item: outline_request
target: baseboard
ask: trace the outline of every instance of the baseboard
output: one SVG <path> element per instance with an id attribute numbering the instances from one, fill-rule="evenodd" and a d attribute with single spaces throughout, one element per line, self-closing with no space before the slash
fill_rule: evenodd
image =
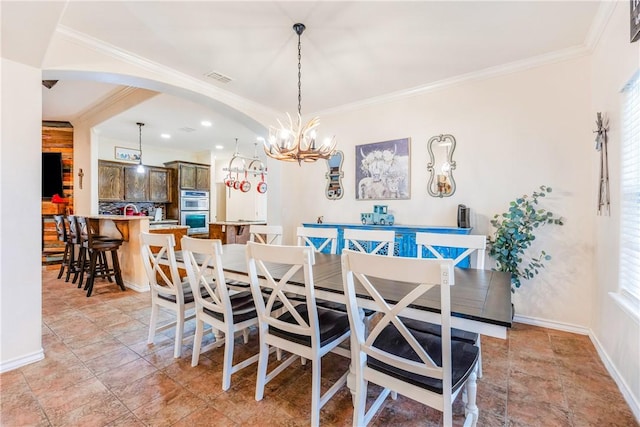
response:
<path id="1" fill-rule="evenodd" d="M 545 319 L 541 319 L 527 316 L 521 316 L 517 315 L 513 318 L 515 322 L 557 330 L 574 333 L 582 335 L 590 335 L 591 333 L 590 329 L 580 326 L 560 322 L 550 321 Z"/>
<path id="2" fill-rule="evenodd" d="M 44 352 L 42 348 L 39 351 L 23 356 L 11 360 L 0 362 L 0 373 L 7 372 L 21 367 L 44 359 Z"/>
<path id="3" fill-rule="evenodd" d="M 640 423 L 640 402 L 635 397 L 627 384 L 619 373 L 601 344 L 595 335 L 591 332 L 589 336 L 601 359 L 607 370 L 617 385 L 626 401 L 633 413 L 637 421 Z"/>
<path id="4" fill-rule="evenodd" d="M 584 335 L 588 336 L 593 344 L 600 358 L 608 372 L 618 387 L 624 398 L 638 422 L 640 422 L 640 402 L 637 400 L 609 357 L 600 342 L 590 329 L 584 327 L 525 316 L 515 316 L 514 321 L 520 323 L 528 324 L 541 327 Z"/>
<path id="5" fill-rule="evenodd" d="M 150 289 L 149 285 L 145 284 L 146 285 L 142 285 L 124 280 L 123 282 L 124 282 L 125 287 L 129 288 L 137 292 L 148 292 L 151 290 Z"/>

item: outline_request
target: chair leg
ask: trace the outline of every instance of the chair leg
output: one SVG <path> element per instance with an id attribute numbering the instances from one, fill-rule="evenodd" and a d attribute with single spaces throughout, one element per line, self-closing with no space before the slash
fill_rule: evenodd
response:
<path id="1" fill-rule="evenodd" d="M 83 283 L 84 277 L 85 267 L 87 252 L 87 248 L 81 245 L 79 252 L 77 267 L 77 269 L 72 283 L 76 283 L 76 280 L 78 280 L 78 288 L 81 288 Z"/>
<path id="2" fill-rule="evenodd" d="M 482 378 L 483 373 L 482 368 L 482 356 L 481 341 L 481 337 L 482 336 L 478 335 L 478 339 L 476 341 L 476 345 L 478 348 L 478 365 L 477 363 L 478 368 L 478 372 L 477 376 L 478 378 Z"/>
<path id="3" fill-rule="evenodd" d="M 479 412 L 478 408 L 476 404 L 477 390 L 477 384 L 476 380 L 477 376 L 478 364 L 471 373 L 464 387 L 467 393 L 467 401 L 465 407 L 465 416 L 467 419 L 470 415 L 472 417 L 471 422 L 471 427 L 475 427 L 479 416 Z"/>
<path id="4" fill-rule="evenodd" d="M 234 341 L 234 334 L 231 328 L 227 328 L 227 330 L 225 333 L 225 348 L 224 352 L 223 373 L 223 381 L 222 388 L 225 392 L 230 388 L 232 371 L 233 365 Z"/>
<path id="5" fill-rule="evenodd" d="M 119 264 L 119 262 L 117 250 L 113 250 L 111 251 L 112 257 L 112 261 L 116 282 L 123 291 L 127 290 L 126 289 L 122 279 L 121 270 Z"/>
<path id="6" fill-rule="evenodd" d="M 57 277 L 57 280 L 61 278 L 64 272 L 65 268 L 69 263 L 69 248 L 68 244 L 65 244 L 65 248 L 64 250 L 63 257 L 60 268 L 59 273 Z"/>
<path id="7" fill-rule="evenodd" d="M 311 401 L 312 405 L 311 412 L 311 426 L 319 426 L 320 420 L 320 409 L 321 387 L 321 360 L 322 359 L 318 358 L 312 361 L 312 394 Z"/>
<path id="8" fill-rule="evenodd" d="M 264 344 L 261 339 L 260 345 L 258 367 L 256 387 L 256 391 L 255 400 L 260 402 L 263 398 L 266 381 L 268 362 L 269 352 L 269 346 L 266 344 Z"/>
<path id="9" fill-rule="evenodd" d="M 184 315 L 185 317 L 184 309 L 178 309 L 177 314 L 176 312 L 177 317 L 175 335 L 174 358 L 180 358 L 182 351 L 182 344 L 184 328 L 184 322 L 185 324 Z"/>
<path id="10" fill-rule="evenodd" d="M 147 344 L 153 344 L 156 332 L 158 314 L 159 310 L 158 306 L 152 298 L 152 308 L 150 320 L 149 327 L 148 339 Z"/>
<path id="11" fill-rule="evenodd" d="M 97 251 L 92 250 L 90 256 L 90 261 L 89 274 L 85 288 L 87 291 L 87 297 L 90 297 L 92 293 L 96 271 L 96 266 L 98 255 Z"/>
<path id="12" fill-rule="evenodd" d="M 192 358 L 191 366 L 194 367 L 198 365 L 201 348 L 202 338 L 203 338 L 204 322 L 198 318 L 196 321 L 196 329 L 194 337 L 193 347 Z"/>
<path id="13" fill-rule="evenodd" d="M 73 269 L 74 271 L 74 280 L 77 276 L 77 261 L 75 257 L 75 244 L 71 244 L 69 248 L 69 262 L 65 279 L 65 282 L 68 282 L 70 280 L 70 276 L 72 272 Z"/>

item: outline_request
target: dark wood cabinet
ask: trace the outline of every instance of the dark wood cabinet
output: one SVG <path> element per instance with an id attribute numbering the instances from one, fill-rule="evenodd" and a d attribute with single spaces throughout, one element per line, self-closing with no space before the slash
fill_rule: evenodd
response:
<path id="1" fill-rule="evenodd" d="M 98 183 L 99 201 L 121 201 L 167 203 L 171 202 L 171 169 L 159 167 L 145 167 L 145 172 L 141 174 L 137 172 L 137 165 L 100 160 L 99 165 L 99 179 Z"/>
<path id="2" fill-rule="evenodd" d="M 121 164 L 110 162 L 103 162 L 99 162 L 98 181 L 98 187 L 99 199 L 103 201 L 120 201 L 124 200 L 124 166 Z"/>
<path id="3" fill-rule="evenodd" d="M 202 164 L 178 161 L 165 163 L 166 167 L 174 170 L 177 175 L 173 175 L 177 180 L 177 190 L 195 190 L 210 191 L 210 166 Z"/>
<path id="4" fill-rule="evenodd" d="M 146 169 L 144 173 L 138 173 L 136 166 L 124 168 L 124 199 L 127 201 L 149 201 L 148 192 L 148 175 Z"/>
<path id="5" fill-rule="evenodd" d="M 210 191 L 210 167 L 196 166 L 196 190 L 203 190 Z"/>
<path id="6" fill-rule="evenodd" d="M 170 174 L 170 170 L 162 168 L 148 168 L 149 182 L 149 202 L 167 203 L 171 201 L 169 188 L 171 180 Z"/>

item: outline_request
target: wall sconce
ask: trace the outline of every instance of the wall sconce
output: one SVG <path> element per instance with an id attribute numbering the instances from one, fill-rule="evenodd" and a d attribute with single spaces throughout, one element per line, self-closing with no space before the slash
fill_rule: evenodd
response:
<path id="1" fill-rule="evenodd" d="M 455 193 L 456 185 L 452 171 L 456 169 L 456 163 L 453 159 L 453 155 L 456 145 L 456 139 L 451 135 L 441 135 L 430 138 L 427 144 L 430 157 L 430 161 L 427 166 L 427 171 L 431 172 L 427 188 L 429 195 L 436 197 L 449 197 Z"/>

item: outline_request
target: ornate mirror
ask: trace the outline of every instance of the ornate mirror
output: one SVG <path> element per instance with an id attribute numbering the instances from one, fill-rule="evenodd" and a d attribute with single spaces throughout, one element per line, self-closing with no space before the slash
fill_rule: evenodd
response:
<path id="1" fill-rule="evenodd" d="M 344 174 L 342 170 L 343 158 L 343 151 L 335 151 L 333 155 L 327 160 L 328 171 L 325 175 L 327 179 L 326 197 L 331 200 L 337 200 L 343 198 L 342 178 Z"/>
<path id="2" fill-rule="evenodd" d="M 431 138 L 428 142 L 428 150 L 430 157 L 430 161 L 427 166 L 427 170 L 430 174 L 428 185 L 428 194 L 434 197 L 448 197 L 454 194 L 456 186 L 453 176 L 453 171 L 456 167 L 456 163 L 453 159 L 453 155 L 456 145 L 456 139 L 451 135 L 439 135 Z"/>

